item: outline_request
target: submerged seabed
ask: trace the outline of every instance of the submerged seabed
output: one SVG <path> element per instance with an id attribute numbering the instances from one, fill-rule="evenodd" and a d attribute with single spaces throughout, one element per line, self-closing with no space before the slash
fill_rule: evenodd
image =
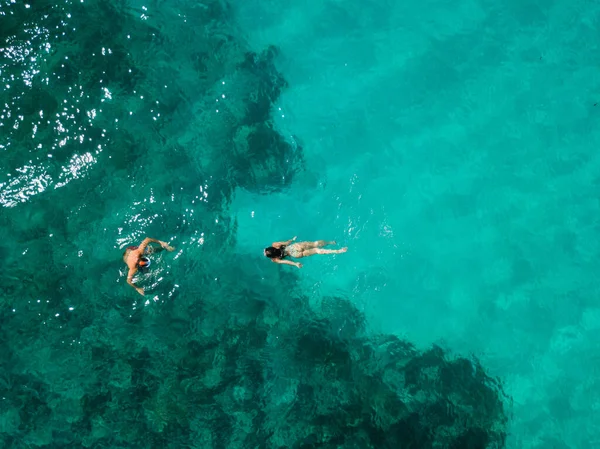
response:
<path id="1" fill-rule="evenodd" d="M 146 9 L 142 3 L 118 1 L 12 2 L 4 0 L 1 7 L 2 77 L 0 213 L 2 245 L 1 303 L 0 446 L 5 448 L 42 447 L 355 448 L 496 448 L 504 446 L 507 400 L 498 381 L 487 376 L 478 361 L 450 356 L 438 347 L 421 353 L 408 342 L 389 335 L 368 335 L 362 314 L 343 297 L 323 297 L 316 311 L 298 285 L 298 273 L 289 270 L 273 271 L 276 277 L 265 282 L 255 267 L 261 256 L 235 255 L 236 222 L 228 213 L 228 204 L 236 187 L 267 194 L 287 188 L 304 168 L 302 149 L 293 137 L 283 139 L 270 122 L 270 108 L 287 84 L 272 63 L 278 52 L 274 46 L 253 54 L 237 36 L 226 2 L 154 2 Z M 161 256 L 154 271 L 144 280 L 149 292 L 143 299 L 125 285 L 120 257 L 122 249 L 147 235 L 171 240 L 179 252 Z"/>

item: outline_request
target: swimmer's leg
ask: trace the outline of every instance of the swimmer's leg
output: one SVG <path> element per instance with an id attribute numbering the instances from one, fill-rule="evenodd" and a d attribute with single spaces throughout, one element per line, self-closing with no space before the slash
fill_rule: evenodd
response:
<path id="1" fill-rule="evenodd" d="M 307 257 L 312 256 L 316 254 L 338 254 L 347 252 L 347 247 L 346 247 L 336 250 L 330 250 L 318 248 L 309 249 L 302 252 L 303 257 Z"/>
<path id="2" fill-rule="evenodd" d="M 337 242 L 333 241 L 317 240 L 319 241 L 309 242 L 303 242 L 301 243 L 303 251 L 304 250 L 308 250 L 316 248 L 320 248 L 329 245 L 337 244 L 335 243 Z"/>
<path id="3" fill-rule="evenodd" d="M 314 242 L 315 246 L 320 248 L 321 247 L 327 246 L 330 245 L 335 245 L 336 243 L 335 241 L 331 241 L 319 240 Z"/>

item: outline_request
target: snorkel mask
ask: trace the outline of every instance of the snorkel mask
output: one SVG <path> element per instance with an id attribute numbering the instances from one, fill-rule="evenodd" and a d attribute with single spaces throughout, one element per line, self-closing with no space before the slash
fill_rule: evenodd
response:
<path id="1" fill-rule="evenodd" d="M 147 257 L 141 257 L 138 262 L 138 267 L 144 269 L 149 267 L 151 262 Z"/>

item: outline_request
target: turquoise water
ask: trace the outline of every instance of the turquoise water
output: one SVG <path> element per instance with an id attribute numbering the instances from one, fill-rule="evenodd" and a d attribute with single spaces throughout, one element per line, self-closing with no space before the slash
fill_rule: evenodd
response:
<path id="1" fill-rule="evenodd" d="M 589 448 L 600 441 L 597 413 L 600 311 L 596 278 L 599 159 L 594 149 L 600 137 L 596 126 L 600 77 L 596 64 L 600 7 L 586 2 L 424 2 L 419 3 L 307 1 L 290 6 L 288 2 L 96 1 L 1 1 L 0 220 L 2 275 L 0 436 L 5 447 L 311 447 Z M 333 239 L 350 248 L 347 254 L 306 259 L 302 270 L 270 264 L 262 255 L 264 245 L 296 235 L 300 240 Z M 143 298 L 126 284 L 122 250 L 147 236 L 169 241 L 178 250 L 154 257 L 152 270 L 139 278 L 148 292 Z"/>
<path id="2" fill-rule="evenodd" d="M 254 47 L 276 41 L 284 58 L 278 65 L 291 85 L 279 100 L 286 117 L 278 116 L 280 127 L 305 139 L 307 164 L 319 171 L 318 193 L 299 188 L 293 202 L 307 205 L 284 214 L 264 235 L 285 227 L 292 234 L 298 221 L 321 235 L 344 235 L 352 253 L 327 263 L 331 271 L 323 275 L 321 262 L 303 272 L 303 282 L 317 294 L 344 291 L 366 313 L 372 327 L 403 335 L 423 346 L 436 341 L 457 352 L 477 354 L 493 374 L 501 377 L 514 401 L 509 447 L 563 448 L 590 447 L 598 443 L 598 371 L 600 311 L 598 304 L 598 186 L 600 159 L 594 149 L 600 139 L 597 106 L 600 77 L 596 61 L 599 8 L 587 2 L 408 2 L 309 2 L 290 8 L 283 2 L 247 2 L 240 20 Z M 253 228 L 240 220 L 240 232 L 250 242 L 260 223 Z M 239 207 L 244 213 L 248 208 L 244 198 Z"/>

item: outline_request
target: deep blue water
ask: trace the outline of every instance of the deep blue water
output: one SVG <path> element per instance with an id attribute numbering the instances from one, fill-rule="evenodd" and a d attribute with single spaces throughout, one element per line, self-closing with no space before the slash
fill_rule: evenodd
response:
<path id="1" fill-rule="evenodd" d="M 600 159 L 597 153 L 600 74 L 597 64 L 599 7 L 588 2 L 420 2 L 260 1 L 0 1 L 0 231 L 3 268 L 0 280 L 0 437 L 3 447 L 402 448 L 589 448 L 600 442 L 597 420 L 600 311 L 597 276 Z M 301 240 L 330 239 L 350 248 L 347 254 L 306 258 L 301 269 L 269 263 L 261 253 L 270 242 L 296 236 Z M 126 284 L 122 251 L 147 236 L 169 241 L 177 251 L 154 256 L 151 270 L 137 279 L 147 292 L 143 298 Z"/>

